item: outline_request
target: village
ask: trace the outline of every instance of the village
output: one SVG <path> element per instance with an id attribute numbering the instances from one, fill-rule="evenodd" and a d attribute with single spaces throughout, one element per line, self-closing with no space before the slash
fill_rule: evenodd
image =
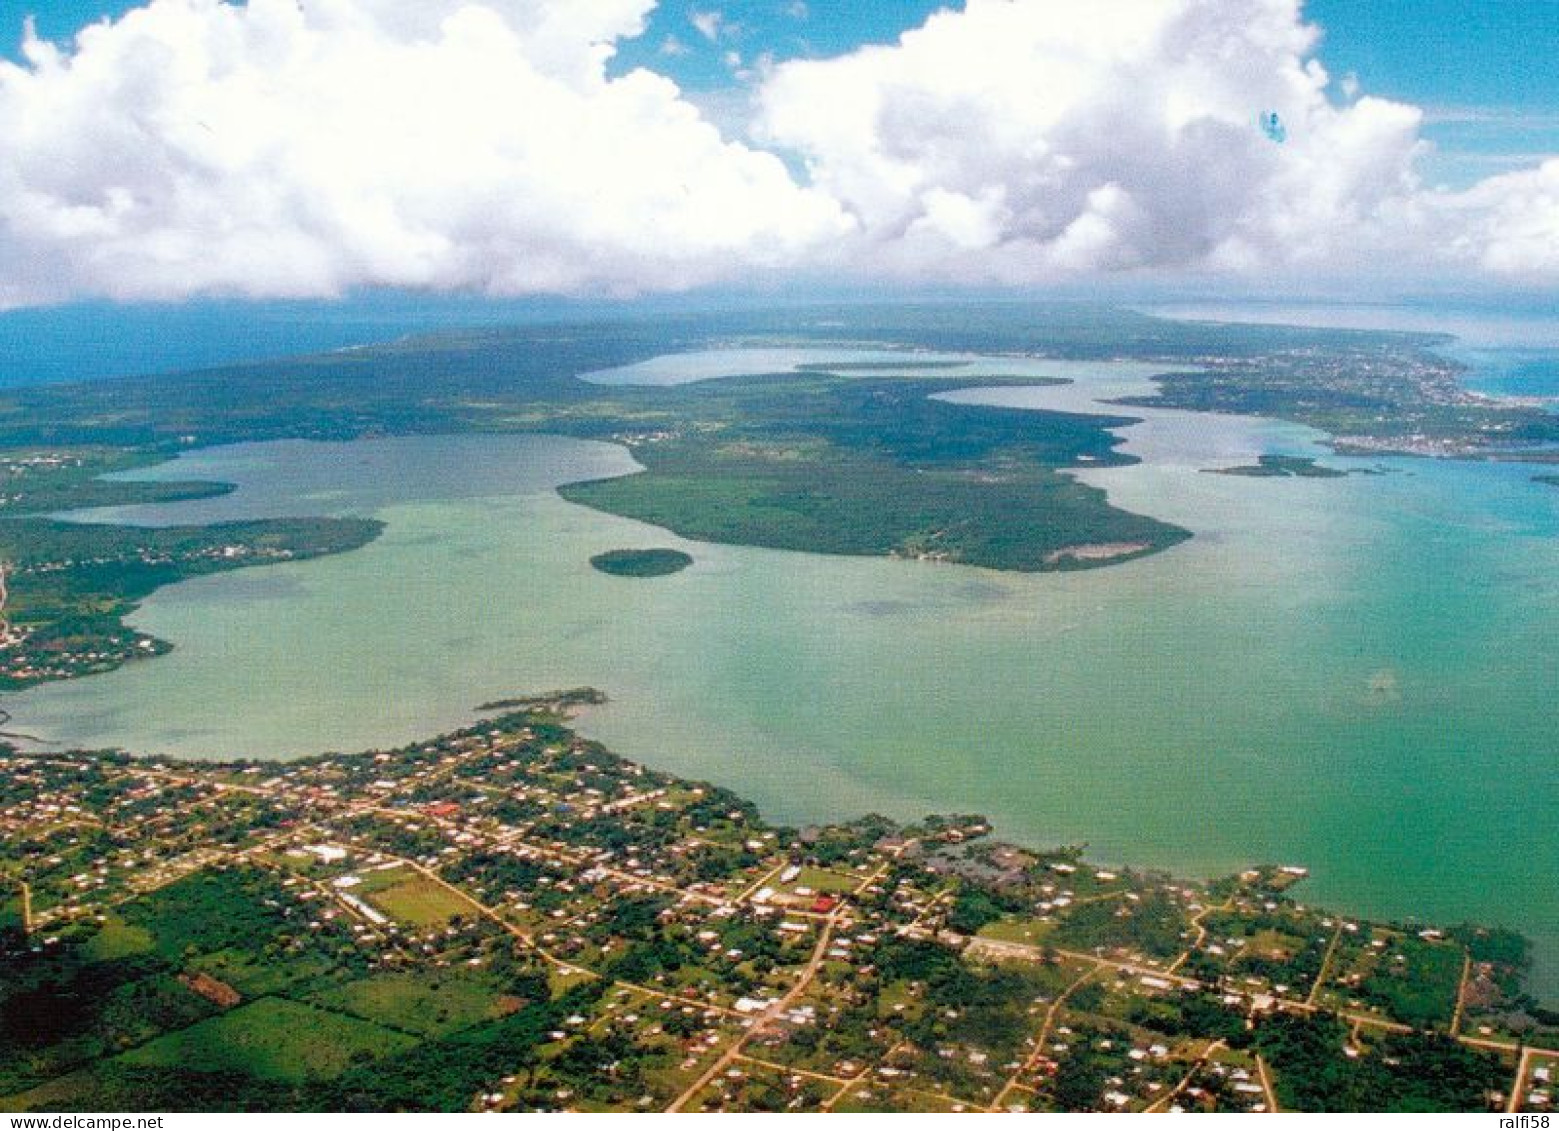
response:
<path id="1" fill-rule="evenodd" d="M 1095 865 L 1074 848 L 1043 852 L 995 842 L 977 815 L 798 829 L 772 827 L 735 795 L 630 764 L 570 731 L 566 715 L 594 692 L 527 701 L 485 724 L 398 750 L 279 763 L 176 763 L 112 754 L 0 752 L 0 1037 L 0 1107 L 96 1107 L 133 1086 L 198 1107 L 335 1103 L 355 1109 L 934 1111 L 1276 1111 L 1345 1101 L 1366 1107 L 1547 1112 L 1559 1054 L 1547 1014 L 1521 993 L 1524 941 L 1504 931 L 1360 922 L 1296 902 L 1303 866 L 1261 866 L 1210 884 Z M 55 1020 L 31 1032 L 40 1009 Z"/>

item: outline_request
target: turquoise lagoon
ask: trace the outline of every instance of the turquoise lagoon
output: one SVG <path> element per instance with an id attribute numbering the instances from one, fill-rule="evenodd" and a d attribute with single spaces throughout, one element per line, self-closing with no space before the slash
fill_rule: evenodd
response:
<path id="1" fill-rule="evenodd" d="M 18 728 L 63 743 L 198 757 L 276 757 L 397 743 L 468 722 L 485 699 L 588 683 L 612 695 L 580 728 L 639 761 L 737 789 L 776 819 L 799 823 L 875 810 L 906 817 L 929 811 L 985 811 L 1005 835 L 1032 843 L 1087 842 L 1095 859 L 1209 875 L 1265 860 L 1311 867 L 1305 896 L 1352 913 L 1508 923 L 1539 940 L 1538 989 L 1559 996 L 1559 758 L 1559 491 L 1530 482 L 1532 467 L 1333 458 L 1313 431 L 1264 419 L 1131 409 L 1143 422 L 1121 431 L 1138 466 L 1079 471 L 1121 506 L 1188 526 L 1197 537 L 1161 555 L 1099 570 L 1044 575 L 701 544 L 565 502 L 553 490 L 563 482 L 635 470 L 623 448 L 545 436 L 473 436 L 247 445 L 190 454 L 150 474 L 236 482 L 227 498 L 79 516 L 162 523 L 274 514 L 374 514 L 389 525 L 377 543 L 343 556 L 199 579 L 158 592 L 133 620 L 176 645 L 173 654 L 86 681 L 46 686 L 7 700 Z M 732 351 L 657 360 L 591 378 L 657 384 L 779 369 L 815 360 L 904 361 L 904 373 L 966 374 L 971 388 L 947 400 L 1099 412 L 1099 399 L 1147 390 L 1151 366 L 835 350 Z M 613 578 L 588 567 L 593 553 L 633 546 L 676 546 L 697 559 L 685 572 L 652 580 Z M 1322 456 L 1329 465 L 1374 473 L 1338 479 L 1255 479 L 1205 474 L 1268 453 Z M 1064 386 L 979 389 L 981 375 L 1067 377 Z"/>

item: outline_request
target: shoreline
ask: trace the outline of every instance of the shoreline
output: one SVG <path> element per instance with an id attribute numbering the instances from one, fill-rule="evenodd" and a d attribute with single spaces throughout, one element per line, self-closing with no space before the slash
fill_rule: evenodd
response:
<path id="1" fill-rule="evenodd" d="M 1241 863 L 1205 868 L 1170 866 L 1143 860 L 1103 859 L 1091 854 L 1088 840 L 1062 844 L 1003 833 L 1001 826 L 982 816 L 959 816 L 982 824 L 985 845 L 1047 856 L 1062 853 L 1105 874 L 1113 872 L 1157 878 L 1172 883 L 1212 886 L 1233 876 L 1270 872 L 1281 875 L 1281 892 L 1303 884 L 1324 883 L 1324 874 L 1294 863 L 1253 862 L 1247 857 Z M 134 752 L 119 748 L 88 750 L 59 748 L 34 751 L 15 747 L 8 736 L 0 733 L 0 752 L 38 760 L 97 759 L 113 764 L 151 765 L 160 771 L 186 770 L 192 774 L 252 773 L 267 769 L 278 772 L 355 762 L 374 754 L 376 750 L 318 752 L 277 759 L 238 758 L 209 760 Z M 513 714 L 547 712 L 562 720 L 578 738 L 600 747 L 622 763 L 689 785 L 675 772 L 655 768 L 651 763 L 616 753 L 601 740 L 591 738 L 575 724 L 586 721 L 592 710 L 610 703 L 610 696 L 594 687 L 583 687 L 490 700 L 471 709 L 469 720 L 439 734 L 412 740 L 411 745 L 434 743 L 470 733 Z M 1527 947 L 1526 981 L 1534 967 L 1542 966 L 1532 935 L 1503 923 L 1480 923 L 1463 916 L 1457 923 L 1413 915 L 1393 916 L 1326 901 L 1324 908 L 1303 900 L 1313 912 L 1384 924 L 1409 931 L 1430 931 L 1438 935 L 1455 927 L 1503 930 L 1519 936 Z M 806 821 L 804 827 L 834 827 L 877 818 L 902 828 L 945 819 L 939 811 L 928 809 L 906 818 L 891 818 L 872 811 Z M 738 788 L 717 782 L 706 783 L 743 801 L 770 827 L 783 829 L 793 827 L 746 799 Z M 1539 1002 L 1559 1007 L 1559 993 Z"/>

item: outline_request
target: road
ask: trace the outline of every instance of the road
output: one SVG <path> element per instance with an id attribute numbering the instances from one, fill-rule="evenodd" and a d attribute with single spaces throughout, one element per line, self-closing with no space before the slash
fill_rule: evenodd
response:
<path id="1" fill-rule="evenodd" d="M 787 993 L 768 1007 L 747 1030 L 736 1038 L 721 1057 L 666 1108 L 667 1113 L 679 1112 L 735 1060 L 748 1040 L 772 1021 L 780 1017 L 809 986 L 825 962 L 836 920 L 841 911 L 836 910 L 824 922 L 818 941 L 810 958 L 797 981 Z"/>

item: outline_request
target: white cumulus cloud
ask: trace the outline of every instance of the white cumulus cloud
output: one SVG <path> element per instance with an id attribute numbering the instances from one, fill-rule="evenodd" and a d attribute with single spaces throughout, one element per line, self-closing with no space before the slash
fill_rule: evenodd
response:
<path id="1" fill-rule="evenodd" d="M 607 70 L 618 43 L 641 34 L 656 0 L 152 0 L 117 21 L 91 26 L 66 45 L 27 39 L 23 63 L 0 63 L 0 308 L 90 295 L 175 298 L 193 294 L 324 295 L 370 285 L 505 292 L 634 292 L 783 275 L 1030 284 L 1127 272 L 1169 279 L 1188 272 L 1234 277 L 1478 277 L 1544 284 L 1559 280 L 1559 158 L 1448 193 L 1420 183 L 1423 111 L 1329 78 L 1298 0 L 976 0 L 937 13 L 890 45 L 870 45 L 835 58 L 753 64 L 754 141 L 730 141 L 668 78 L 643 68 L 615 77 Z M 730 27 L 711 8 L 690 14 L 699 34 L 721 39 Z M 1275 111 L 1287 135 L 1276 143 L 1258 125 Z M 663 39 L 665 66 L 683 44 Z"/>
<path id="2" fill-rule="evenodd" d="M 1535 169 L 1509 173 L 1489 178 L 1464 193 L 1437 201 L 1434 212 L 1450 216 L 1455 228 L 1458 250 L 1488 273 L 1499 276 L 1522 277 L 1559 276 L 1559 157 L 1548 159 Z"/>
<path id="3" fill-rule="evenodd" d="M 969 0 L 963 10 L 943 10 L 890 46 L 869 46 L 836 59 L 791 61 L 775 69 L 762 91 L 757 135 L 804 158 L 814 183 L 839 200 L 862 224 L 855 258 L 903 275 L 1033 283 L 1106 271 L 1294 271 L 1380 268 L 1383 253 L 1414 270 L 1447 271 L 1467 266 L 1515 274 L 1559 274 L 1551 176 L 1521 174 L 1458 197 L 1424 191 L 1414 165 L 1425 150 L 1418 107 L 1360 94 L 1355 80 L 1334 84 L 1314 55 L 1319 33 L 1304 21 L 1299 0 L 1111 0 L 1106 4 L 1032 0 Z M 1280 115 L 1287 137 L 1276 143 L 1257 126 L 1268 111 Z"/>
<path id="4" fill-rule="evenodd" d="M 118 21 L 87 28 L 68 49 L 29 37 L 24 65 L 0 64 L 0 307 L 91 294 L 136 298 L 212 293 L 324 296 L 358 284 L 483 289 L 495 292 L 625 291 L 686 286 L 794 257 L 810 244 L 838 236 L 850 223 L 832 199 L 797 184 L 776 156 L 724 140 L 669 80 L 642 69 L 611 79 L 604 70 L 617 39 L 638 34 L 653 1 L 447 0 L 155 0 Z"/>

